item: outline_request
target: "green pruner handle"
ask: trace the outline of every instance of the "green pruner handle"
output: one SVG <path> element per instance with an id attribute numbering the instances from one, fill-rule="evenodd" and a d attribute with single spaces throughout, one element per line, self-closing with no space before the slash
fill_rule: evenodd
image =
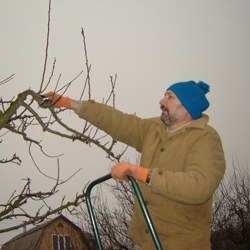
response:
<path id="1" fill-rule="evenodd" d="M 145 219 L 147 223 L 150 232 L 157 250 L 162 250 L 162 247 L 152 221 L 149 213 L 147 209 L 140 190 L 138 185 L 134 178 L 130 176 L 127 177 L 130 181 L 135 192 L 135 194 L 139 203 Z M 86 192 L 86 199 L 88 211 L 90 218 L 92 226 L 97 243 L 98 249 L 100 250 L 102 249 L 101 240 L 96 221 L 94 213 L 92 204 L 91 203 L 91 198 L 90 196 L 92 188 L 96 185 L 112 178 L 111 174 L 108 174 L 95 180 L 88 185 Z"/>

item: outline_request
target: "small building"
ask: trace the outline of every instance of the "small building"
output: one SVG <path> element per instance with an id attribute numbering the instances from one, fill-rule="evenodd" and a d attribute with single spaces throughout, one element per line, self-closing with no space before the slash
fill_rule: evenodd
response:
<path id="1" fill-rule="evenodd" d="M 84 232 L 72 222 L 64 216 L 60 214 L 60 216 L 46 222 L 23 233 L 16 236 L 7 242 L 2 246 L 1 250 L 92 250 L 97 249 L 96 245 L 96 241 L 90 233 Z"/>

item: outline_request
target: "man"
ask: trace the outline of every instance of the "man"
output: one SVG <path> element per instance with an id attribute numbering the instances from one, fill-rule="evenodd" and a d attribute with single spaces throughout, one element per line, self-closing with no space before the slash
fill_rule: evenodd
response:
<path id="1" fill-rule="evenodd" d="M 208 125 L 208 116 L 202 113 L 209 107 L 209 103 L 205 96 L 210 86 L 203 82 L 186 81 L 173 84 L 167 89 L 163 98 L 160 102 L 162 113 L 160 117 L 148 119 L 141 119 L 133 115 L 123 113 L 109 106 L 91 101 L 77 101 L 51 92 L 46 95 L 52 97 L 52 105 L 59 108 L 63 107 L 75 110 L 78 115 L 109 134 L 115 139 L 136 148 L 141 154 L 140 166 L 136 166 L 129 163 L 120 163 L 112 167 L 111 172 L 113 178 L 117 179 L 126 180 L 126 176 L 130 175 L 139 181 L 140 188 L 146 203 L 163 248 L 171 250 L 210 250 L 210 230 L 212 203 L 212 197 L 225 172 L 225 160 L 221 140 L 217 132 Z M 129 230 L 129 234 L 135 243 L 143 249 L 155 249 L 152 239 L 139 206 L 136 202 Z"/>

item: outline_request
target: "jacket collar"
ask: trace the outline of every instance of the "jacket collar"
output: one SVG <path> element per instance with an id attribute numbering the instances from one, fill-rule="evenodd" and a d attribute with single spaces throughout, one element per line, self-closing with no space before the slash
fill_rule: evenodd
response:
<path id="1" fill-rule="evenodd" d="M 204 114 L 203 114 L 201 118 L 195 120 L 191 120 L 193 121 L 186 127 L 198 128 L 203 129 L 208 123 L 209 119 L 208 115 Z"/>
<path id="2" fill-rule="evenodd" d="M 178 129 L 175 129 L 177 130 L 170 133 L 167 130 L 167 133 L 169 137 L 175 135 L 179 134 L 183 132 L 187 129 L 194 128 L 200 129 L 204 129 L 207 124 L 209 120 L 209 119 L 208 115 L 203 114 L 201 118 L 194 120 L 193 120 L 187 124 L 182 127 Z"/>

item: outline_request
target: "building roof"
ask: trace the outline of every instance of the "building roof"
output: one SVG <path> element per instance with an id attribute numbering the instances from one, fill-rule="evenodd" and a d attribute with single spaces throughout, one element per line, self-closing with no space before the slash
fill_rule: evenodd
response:
<path id="1" fill-rule="evenodd" d="M 1 249 L 3 250 L 6 249 L 10 249 L 9 247 L 11 246 L 11 249 L 32 249 L 35 247 L 44 229 L 49 225 L 55 221 L 59 219 L 62 219 L 68 223 L 78 231 L 82 234 L 83 238 L 84 236 L 83 231 L 71 221 L 64 216 L 63 215 L 59 215 L 59 216 L 37 226 L 31 229 L 16 236 L 5 243 L 4 244 Z M 87 233 L 86 238 L 88 238 L 89 234 Z"/>

